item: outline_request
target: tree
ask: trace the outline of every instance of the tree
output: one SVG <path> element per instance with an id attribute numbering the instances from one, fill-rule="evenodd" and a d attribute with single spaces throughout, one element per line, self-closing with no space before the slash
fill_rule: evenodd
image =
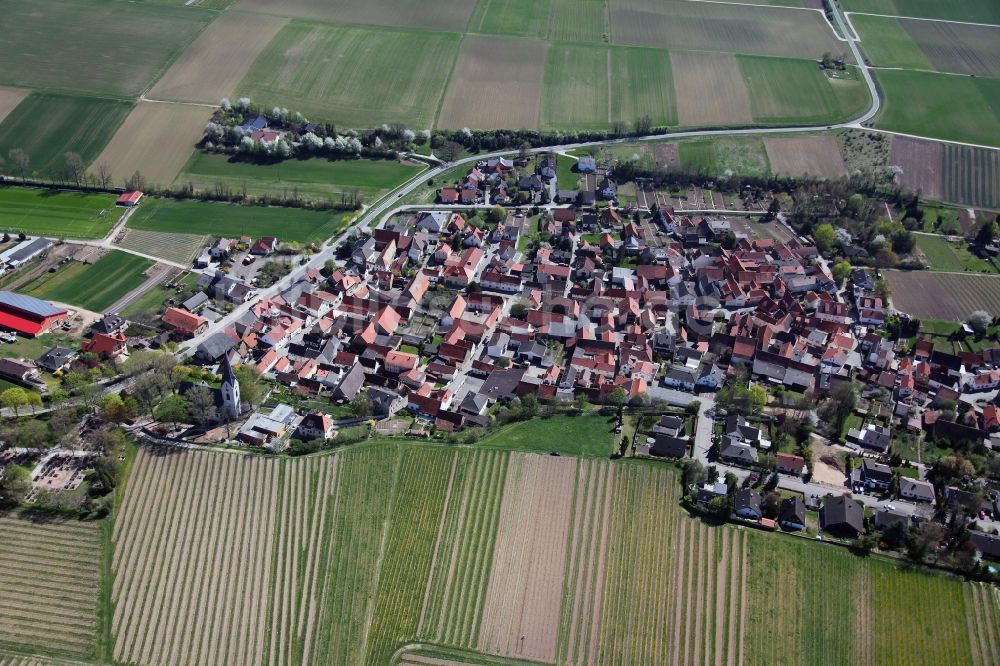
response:
<path id="1" fill-rule="evenodd" d="M 263 390 L 259 381 L 259 375 L 251 368 L 244 365 L 236 368 L 235 372 L 238 382 L 242 401 L 247 403 L 252 407 L 257 406 L 261 401 L 263 397 Z"/>
<path id="2" fill-rule="evenodd" d="M 996 232 L 996 223 L 991 220 L 986 220 L 979 228 L 975 237 L 975 244 L 982 246 L 987 246 L 993 243 Z"/>
<path id="3" fill-rule="evenodd" d="M 762 386 L 756 384 L 749 389 L 751 407 L 757 412 L 767 404 L 767 393 L 763 386 Z"/>
<path id="4" fill-rule="evenodd" d="M 357 417 L 361 418 L 370 416 L 373 412 L 373 405 L 370 397 L 366 391 L 359 391 L 350 401 L 351 412 Z"/>
<path id="5" fill-rule="evenodd" d="M 624 405 L 628 398 L 628 394 L 625 389 L 619 386 L 614 389 L 610 394 L 608 399 L 611 404 L 618 406 Z"/>
<path id="6" fill-rule="evenodd" d="M 8 156 L 11 162 L 18 171 L 21 178 L 22 182 L 26 181 L 26 176 L 29 168 L 30 162 L 28 154 L 22 148 L 14 148 L 9 151 Z"/>
<path id="7" fill-rule="evenodd" d="M 587 395 L 582 392 L 575 396 L 573 403 L 573 408 L 582 413 L 586 411 L 589 407 L 589 401 Z"/>
<path id="8" fill-rule="evenodd" d="M 0 480 L 0 507 L 9 508 L 16 506 L 24 497 L 30 488 L 30 471 L 14 463 L 9 463 L 5 468 L 3 477 Z"/>
<path id="9" fill-rule="evenodd" d="M 842 284 L 850 275 L 853 267 L 848 260 L 843 260 L 836 263 L 832 268 L 832 275 L 838 284 Z"/>
<path id="10" fill-rule="evenodd" d="M 437 150 L 443 160 L 447 162 L 451 162 L 455 161 L 465 148 L 462 144 L 452 141 L 445 141 Z"/>
<path id="11" fill-rule="evenodd" d="M 519 302 L 511 306 L 510 314 L 512 318 L 519 319 L 523 319 L 526 315 L 529 310 L 528 306 L 526 304 Z"/>
<path id="12" fill-rule="evenodd" d="M 816 227 L 813 231 L 813 239 L 818 250 L 824 255 L 832 248 L 836 238 L 833 226 L 828 223 L 824 223 Z"/>
<path id="13" fill-rule="evenodd" d="M 847 417 L 854 408 L 857 400 L 857 392 L 853 383 L 847 382 L 841 382 L 836 385 L 829 398 L 820 408 L 820 417 L 824 419 L 831 424 L 831 433 L 839 433 Z"/>
<path id="14" fill-rule="evenodd" d="M 781 498 L 778 493 L 772 491 L 764 494 L 761 501 L 761 510 L 764 517 L 773 519 L 777 518 L 779 511 Z"/>
<path id="15" fill-rule="evenodd" d="M 184 422 L 189 418 L 188 403 L 184 396 L 173 394 L 164 399 L 154 410 L 153 413 L 156 420 L 174 425 Z"/>
<path id="16" fill-rule="evenodd" d="M 763 223 L 769 223 L 776 219 L 777 215 L 780 211 L 780 202 L 776 197 L 771 199 L 770 203 L 766 212 L 759 220 Z"/>
<path id="17" fill-rule="evenodd" d="M 970 461 L 960 456 L 943 456 L 938 461 L 933 468 L 931 474 L 935 482 L 941 485 L 945 485 L 961 479 L 964 477 L 971 477 L 975 475 L 975 468 Z"/>
<path id="18" fill-rule="evenodd" d="M 523 418 L 528 419 L 535 417 L 539 411 L 539 402 L 537 396 L 532 393 L 528 393 L 520 398 L 522 413 Z"/>
<path id="19" fill-rule="evenodd" d="M 206 386 L 200 385 L 191 388 L 186 395 L 188 402 L 188 411 L 193 421 L 198 425 L 203 427 L 215 421 L 217 417 L 217 409 L 214 395 L 211 389 Z"/>
<path id="20" fill-rule="evenodd" d="M 97 181 L 101 188 L 106 189 L 110 188 L 112 184 L 113 175 L 109 166 L 106 162 L 102 162 L 97 165 Z"/>
<path id="21" fill-rule="evenodd" d="M 49 426 L 44 422 L 37 419 L 30 419 L 23 422 L 18 426 L 17 431 L 16 439 L 18 446 L 25 448 L 44 448 L 48 444 L 50 436 Z"/>
<path id="22" fill-rule="evenodd" d="M 977 310 L 970 315 L 968 321 L 969 325 L 977 336 L 981 336 L 984 334 L 991 323 L 992 319 L 991 315 L 987 312 L 982 310 Z"/>
<path id="23" fill-rule="evenodd" d="M 904 229 L 895 232 L 892 236 L 892 251 L 898 255 L 905 255 L 911 253 L 915 246 L 915 239 L 912 233 Z"/>
<path id="24" fill-rule="evenodd" d="M 0 407 L 13 410 L 15 417 L 18 417 L 20 408 L 30 405 L 29 404 L 28 392 L 24 389 L 19 387 L 12 387 L 0 393 Z"/>
<path id="25" fill-rule="evenodd" d="M 80 420 L 74 407 L 66 407 L 57 410 L 52 413 L 49 419 L 49 425 L 53 438 L 58 441 L 67 435 L 73 429 L 77 426 Z"/>
<path id="26" fill-rule="evenodd" d="M 123 399 L 119 393 L 107 393 L 98 402 L 101 418 L 105 421 L 111 423 L 121 423 L 133 417 Z"/>
<path id="27" fill-rule="evenodd" d="M 83 161 L 79 154 L 72 152 L 67 152 L 64 156 L 64 168 L 65 180 L 73 182 L 78 186 L 81 186 L 85 177 L 85 169 Z"/>

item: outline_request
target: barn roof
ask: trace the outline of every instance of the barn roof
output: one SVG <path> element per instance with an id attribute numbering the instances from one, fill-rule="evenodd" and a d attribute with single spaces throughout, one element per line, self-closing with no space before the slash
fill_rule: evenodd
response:
<path id="1" fill-rule="evenodd" d="M 0 291 L 0 307 L 4 307 L 14 309 L 29 314 L 41 317 L 46 317 L 64 313 L 66 312 L 63 308 L 58 308 L 43 300 L 30 296 L 7 291 Z"/>

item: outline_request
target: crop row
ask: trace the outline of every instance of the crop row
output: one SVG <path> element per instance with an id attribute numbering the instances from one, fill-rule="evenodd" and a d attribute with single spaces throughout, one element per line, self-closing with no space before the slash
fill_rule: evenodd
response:
<path id="1" fill-rule="evenodd" d="M 1000 157 L 995 150 L 948 144 L 944 145 L 943 165 L 943 176 L 944 198 L 949 201 L 975 206 L 992 207 L 1000 206 Z"/>
<path id="2" fill-rule="evenodd" d="M 261 664 L 264 628 L 263 615 L 268 586 L 278 463 L 264 459 L 191 452 L 153 456 L 142 450 L 136 463 L 137 469 L 149 468 L 145 483 L 130 482 L 116 541 L 113 628 L 117 638 L 114 651 L 116 659 L 144 663 L 177 664 L 182 663 Z"/>
<path id="3" fill-rule="evenodd" d="M 668 607 L 668 599 L 674 587 L 671 583 L 673 564 L 680 556 L 679 545 L 675 540 L 679 513 L 675 505 L 677 494 L 675 476 L 668 472 L 630 464 L 616 471 L 613 509 L 601 625 L 601 637 L 597 660 L 601 664 L 661 664 L 667 662 L 670 639 L 666 632 L 677 623 L 664 621 L 663 609 Z"/>
<path id="4" fill-rule="evenodd" d="M 1000 663 L 1000 600 L 997 589 L 993 586 L 978 584 L 970 584 L 965 586 L 966 609 L 972 647 L 973 665 L 978 666 Z"/>
<path id="5" fill-rule="evenodd" d="M 312 656 L 309 663 L 340 664 L 359 664 L 364 658 L 363 641 L 381 562 L 380 551 L 388 515 L 392 505 L 396 478 L 402 458 L 400 448 L 393 446 L 349 450 L 338 454 L 337 484 L 328 517 L 329 546 L 322 556 L 320 570 L 323 578 L 319 582 L 323 601 L 319 616 L 319 625 L 306 649 Z"/>
<path id="6" fill-rule="evenodd" d="M 508 453 L 500 451 L 480 450 L 461 450 L 439 540 L 418 637 L 447 644 L 474 648 L 478 639 L 483 599 L 487 585 L 508 462 Z"/>
<path id="7" fill-rule="evenodd" d="M 449 450 L 423 447 L 411 447 L 406 450 L 400 477 L 395 489 L 395 497 L 379 575 L 372 620 L 370 625 L 365 663 L 374 666 L 386 664 L 399 645 L 415 636 L 440 525 L 446 491 L 457 453 Z"/>

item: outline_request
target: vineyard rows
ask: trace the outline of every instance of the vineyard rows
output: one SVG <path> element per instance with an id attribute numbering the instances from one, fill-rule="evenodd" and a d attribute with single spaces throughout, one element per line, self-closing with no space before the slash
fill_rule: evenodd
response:
<path id="1" fill-rule="evenodd" d="M 134 229 L 128 228 L 125 232 L 124 238 L 117 242 L 118 246 L 185 265 L 191 264 L 200 250 L 204 248 L 209 240 L 209 236 L 183 233 L 169 233 Z"/>
<path id="2" fill-rule="evenodd" d="M 129 485 L 122 519 L 116 526 L 114 563 L 116 576 L 112 594 L 115 610 L 112 627 L 116 637 L 113 656 L 120 661 L 163 664 L 262 664 L 265 618 L 269 585 L 279 462 L 255 457 L 198 452 L 149 453 L 142 448 L 136 462 L 137 476 Z"/>
<path id="3" fill-rule="evenodd" d="M 417 446 L 405 449 L 401 473 L 396 489 L 392 520 L 389 526 L 377 588 L 374 610 L 368 633 L 367 664 L 377 666 L 387 664 L 399 645 L 417 634 L 420 611 L 430 573 L 435 544 L 439 533 L 445 497 L 451 484 L 457 461 L 457 451 Z"/>
<path id="4" fill-rule="evenodd" d="M 480 612 L 486 591 L 508 462 L 508 453 L 501 451 L 482 451 L 460 450 L 459 456 L 436 548 L 436 553 L 418 628 L 418 638 L 445 644 L 474 648 L 478 640 Z"/>
<path id="5" fill-rule="evenodd" d="M 966 612 L 970 633 L 974 666 L 987 666 L 1000 663 L 1000 596 L 996 587 L 977 583 L 965 585 Z"/>
<path id="6" fill-rule="evenodd" d="M 670 613 L 679 611 L 679 605 L 671 600 L 671 593 L 681 589 L 673 573 L 684 544 L 678 539 L 680 513 L 677 508 L 677 483 L 674 474 L 645 466 L 625 465 L 616 470 L 607 569 L 601 623 L 602 628 L 597 655 L 591 655 L 591 663 L 612 665 L 641 663 L 650 665 L 665 664 L 669 658 L 671 642 L 675 640 L 670 633 L 677 625 Z"/>
<path id="7" fill-rule="evenodd" d="M 945 200 L 968 205 L 995 208 L 1000 206 L 1000 151 L 949 144 L 945 144 L 943 159 L 943 187 Z"/>
<path id="8" fill-rule="evenodd" d="M 34 656 L 30 657 L 12 657 L 0 655 L 0 666 L 92 666 L 87 662 L 70 661 L 61 659 Z"/>
<path id="9" fill-rule="evenodd" d="M 575 493 L 573 519 L 564 589 L 560 637 L 559 662 L 569 664 L 590 664 L 597 653 L 601 627 L 601 612 L 605 583 L 612 504 L 614 493 L 615 467 L 604 461 L 580 460 Z"/>
<path id="10" fill-rule="evenodd" d="M 0 518 L 0 643 L 22 649 L 40 648 L 47 652 L 84 657 L 92 656 L 95 647 L 101 555 L 101 527 L 93 523 L 74 523 L 58 521 L 38 523 L 16 518 Z"/>

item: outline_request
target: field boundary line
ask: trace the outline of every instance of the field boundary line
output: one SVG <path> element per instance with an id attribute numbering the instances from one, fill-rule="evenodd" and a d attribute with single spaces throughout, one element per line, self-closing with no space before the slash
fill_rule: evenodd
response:
<path id="1" fill-rule="evenodd" d="M 797 6 L 777 5 L 773 5 L 754 3 L 732 2 L 725 0 L 681 0 L 687 2 L 706 4 L 716 4 L 729 5 L 737 7 L 753 7 L 771 10 L 776 9 L 800 10 L 819 13 L 827 24 L 837 41 L 848 42 L 853 40 L 849 37 L 842 37 L 838 32 L 823 10 L 816 8 Z"/>
<path id="2" fill-rule="evenodd" d="M 983 27 L 1000 28 L 1000 24 L 983 23 L 948 19 L 939 19 L 922 17 L 904 16 L 898 16 L 874 13 L 866 12 L 844 12 L 845 17 L 849 17 L 852 15 L 860 15 L 894 19 L 900 20 L 903 19 L 907 20 L 957 24 Z M 687 1 L 703 2 L 718 1 L 716 0 L 689 0 Z"/>
<path id="3" fill-rule="evenodd" d="M 449 89 L 452 83 L 453 78 L 461 52 L 467 32 L 463 32 L 460 37 L 456 46 L 455 55 L 450 65 L 448 75 L 445 84 L 442 88 L 437 104 L 431 127 L 437 129 L 441 112 Z M 393 194 L 394 190 L 386 194 L 386 196 Z M 400 187 L 408 185 L 409 181 L 401 186 Z M 470 22 L 472 17 L 470 15 Z"/>

